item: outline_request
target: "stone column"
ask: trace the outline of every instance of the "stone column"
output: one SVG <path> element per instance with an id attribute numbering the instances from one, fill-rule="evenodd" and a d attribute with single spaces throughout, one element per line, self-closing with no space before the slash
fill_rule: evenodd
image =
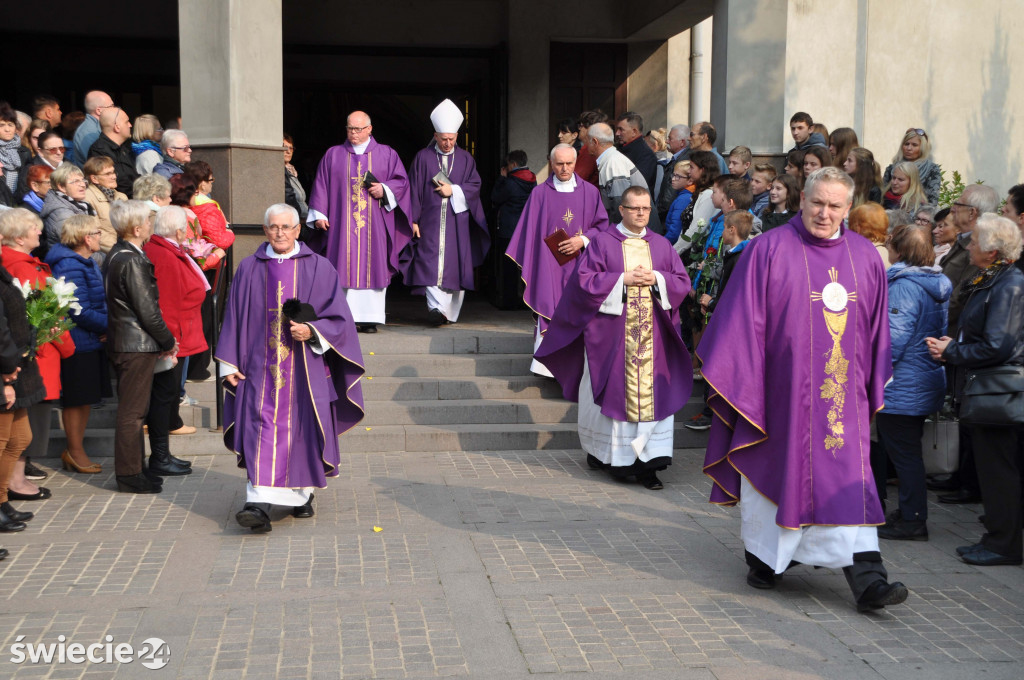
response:
<path id="1" fill-rule="evenodd" d="M 230 222 L 237 226 L 262 224 L 263 213 L 269 205 L 285 200 L 282 149 L 283 103 L 282 84 L 282 19 L 281 0 L 178 0 L 182 124 L 194 149 L 192 157 L 211 163 L 216 181 L 213 196 L 220 204 Z"/>
<path id="2" fill-rule="evenodd" d="M 786 147 L 779 121 L 788 120 L 785 116 L 787 17 L 787 2 L 761 2 L 757 0 L 716 0 L 714 13 L 711 76 L 711 121 L 718 133 L 717 148 L 724 154 L 737 145 L 749 146 L 755 156 L 778 156 Z"/>

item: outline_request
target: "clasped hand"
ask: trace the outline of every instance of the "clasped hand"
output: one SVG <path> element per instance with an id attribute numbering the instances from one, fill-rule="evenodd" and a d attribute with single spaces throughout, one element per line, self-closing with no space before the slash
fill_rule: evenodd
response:
<path id="1" fill-rule="evenodd" d="M 927 337 L 925 340 L 931 358 L 936 361 L 945 361 L 942 354 L 953 339 L 947 336 L 940 337 L 942 338 Z"/>
<path id="2" fill-rule="evenodd" d="M 645 267 L 639 265 L 630 271 L 624 273 L 624 284 L 628 286 L 653 286 L 656 282 L 654 271 Z"/>
<path id="3" fill-rule="evenodd" d="M 564 241 L 560 242 L 558 247 L 560 252 L 565 255 L 573 255 L 585 246 L 582 236 L 576 235 Z"/>

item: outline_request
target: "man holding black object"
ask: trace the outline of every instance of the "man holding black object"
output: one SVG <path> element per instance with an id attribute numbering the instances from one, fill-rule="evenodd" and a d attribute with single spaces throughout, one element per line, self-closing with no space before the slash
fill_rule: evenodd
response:
<path id="1" fill-rule="evenodd" d="M 562 386 L 564 398 L 579 402 L 578 428 L 581 442 L 591 468 L 605 469 L 618 479 L 633 476 L 649 490 L 664 488 L 656 473 L 672 463 L 674 414 L 689 400 L 692 386 L 692 363 L 680 335 L 679 307 L 691 288 L 684 266 L 668 240 L 646 228 L 651 212 L 651 196 L 645 188 L 631 187 L 624 191 L 619 209 L 623 222 L 606 231 L 595 233 L 569 279 L 535 358 L 549 369 Z"/>
<path id="2" fill-rule="evenodd" d="M 411 238 L 409 223 L 409 185 L 405 169 L 396 152 L 372 138 L 372 126 L 369 116 L 361 111 L 354 111 L 346 119 L 347 140 L 345 144 L 330 148 L 321 161 L 310 197 L 307 223 L 316 227 L 308 244 L 316 252 L 325 256 L 338 270 L 347 301 L 360 332 L 376 332 L 376 325 L 385 323 L 385 304 L 386 290 L 392 276 L 398 269 L 398 255 Z"/>
<path id="3" fill-rule="evenodd" d="M 524 300 L 537 316 L 535 351 L 539 346 L 564 289 L 576 266 L 571 261 L 596 233 L 609 229 L 607 213 L 602 204 L 600 192 L 590 183 L 578 179 L 575 173 L 576 152 L 571 145 L 559 144 L 552 149 L 549 157 L 551 174 L 548 179 L 531 193 L 506 253 L 522 270 L 522 278 L 525 284 Z M 536 374 L 553 377 L 545 366 L 534 360 L 530 370 Z"/>
<path id="4" fill-rule="evenodd" d="M 482 264 L 491 242 L 480 197 L 481 181 L 472 155 L 457 146 L 457 134 L 463 122 L 463 114 L 453 102 L 446 99 L 431 112 L 430 119 L 435 131 L 431 144 L 417 153 L 412 165 L 410 175 L 411 194 L 410 199 L 413 242 L 408 260 L 403 262 L 404 282 L 413 288 L 415 293 L 426 295 L 431 322 L 438 326 L 457 321 L 461 308 L 465 291 L 474 289 L 474 268 Z"/>
<path id="5" fill-rule="evenodd" d="M 294 518 L 313 517 L 313 489 L 326 487 L 326 478 L 337 476 L 340 459 L 337 437 L 363 419 L 362 395 L 359 380 L 364 371 L 357 335 L 337 272 L 329 262 L 298 241 L 299 217 L 293 207 L 278 203 L 267 210 L 263 225 L 268 242 L 240 263 L 229 296 L 216 356 L 227 384 L 224 407 L 224 441 L 248 476 L 246 503 L 235 519 L 255 533 L 270 532 L 272 505 L 291 507 Z"/>

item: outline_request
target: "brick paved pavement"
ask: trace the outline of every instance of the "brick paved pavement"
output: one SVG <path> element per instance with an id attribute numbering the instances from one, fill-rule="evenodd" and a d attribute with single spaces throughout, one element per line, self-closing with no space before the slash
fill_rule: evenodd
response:
<path id="1" fill-rule="evenodd" d="M 400 678 L 441 677 L 504 678 L 585 673 L 594 678 L 883 678 L 887 679 L 1020 678 L 1024 672 L 1024 574 L 1020 567 L 974 568 L 955 559 L 952 548 L 978 538 L 977 507 L 932 506 L 930 543 L 882 543 L 891 573 L 912 588 L 908 604 L 871 615 L 857 615 L 841 573 L 798 567 L 785 576 L 777 591 L 765 593 L 745 586 L 737 512 L 707 505 L 700 450 L 679 450 L 662 492 L 650 492 L 585 468 L 579 451 L 553 450 L 358 453 L 347 456 L 342 477 L 316 496 L 317 516 L 311 520 L 280 519 L 270 535 L 250 535 L 232 520 L 244 497 L 244 478 L 228 455 L 193 456 L 195 475 L 167 480 L 161 496 L 114 494 L 111 472 L 87 478 L 57 471 L 47 483 L 55 497 L 45 502 L 18 504 L 39 513 L 25 533 L 0 536 L 13 555 L 0 564 L 0 678 L 155 677 L 206 678 Z M 133 664 L 13 664 L 10 649 L 17 636 L 30 643 L 56 643 L 58 634 L 85 645 L 105 639 L 136 644 L 154 636 L 169 642 L 171 662 L 158 672 Z"/>

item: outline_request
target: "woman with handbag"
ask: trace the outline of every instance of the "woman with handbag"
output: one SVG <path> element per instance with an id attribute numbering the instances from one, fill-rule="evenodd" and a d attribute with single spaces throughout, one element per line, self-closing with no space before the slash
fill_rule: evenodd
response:
<path id="1" fill-rule="evenodd" d="M 924 338 L 942 336 L 946 329 L 952 284 L 935 263 L 931 231 L 912 224 L 896 228 L 886 242 L 887 256 L 894 263 L 887 271 L 889 303 L 888 316 L 892 345 L 892 379 L 885 387 L 884 408 L 876 417 L 878 437 L 899 478 L 899 509 L 887 517 L 885 525 L 878 529 L 879 538 L 891 540 L 928 540 L 927 521 L 927 490 L 922 445 L 924 424 L 928 414 L 938 411 L 945 398 L 945 373 L 942 367 L 931 359 Z"/>
<path id="2" fill-rule="evenodd" d="M 979 268 L 979 274 L 961 287 L 964 305 L 960 318 L 958 336 L 955 340 L 948 337 L 926 339 L 932 358 L 946 362 L 967 373 L 964 385 L 958 392 L 961 424 L 971 426 L 984 507 L 986 532 L 979 543 L 956 548 L 965 563 L 983 566 L 1022 564 L 1021 459 L 1019 444 L 1024 417 L 1024 305 L 1024 273 L 1012 264 L 1019 258 L 1022 247 L 1021 232 L 1011 220 L 987 212 L 979 218 L 968 245 L 971 263 Z"/>

